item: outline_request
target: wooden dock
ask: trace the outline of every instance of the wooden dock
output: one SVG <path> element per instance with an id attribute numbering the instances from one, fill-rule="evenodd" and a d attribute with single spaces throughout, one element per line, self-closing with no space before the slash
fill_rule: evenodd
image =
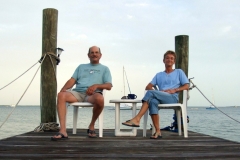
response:
<path id="1" fill-rule="evenodd" d="M 51 141 L 50 138 L 55 132 L 30 132 L 12 137 L 0 140 L 0 159 L 75 159 L 148 159 L 221 159 L 240 159 L 240 143 L 234 142 L 189 131 L 189 138 L 185 138 L 182 136 L 178 136 L 177 133 L 166 131 L 162 131 L 162 139 L 155 140 L 149 139 L 151 132 L 149 129 L 147 133 L 147 137 L 142 137 L 142 130 L 139 129 L 136 137 L 114 137 L 114 129 L 104 129 L 103 138 L 88 138 L 87 136 L 86 129 L 78 129 L 77 134 L 73 135 L 71 129 L 68 129 L 69 140 Z"/>

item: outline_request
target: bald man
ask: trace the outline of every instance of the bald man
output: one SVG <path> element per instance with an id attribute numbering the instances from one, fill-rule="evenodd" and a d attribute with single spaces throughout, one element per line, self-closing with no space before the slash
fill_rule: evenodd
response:
<path id="1" fill-rule="evenodd" d="M 102 93 L 103 89 L 111 90 L 112 86 L 112 79 L 110 71 L 108 67 L 99 63 L 102 55 L 100 48 L 96 46 L 89 47 L 88 56 L 91 62 L 87 64 L 80 64 L 76 69 L 71 78 L 67 81 L 58 94 L 57 105 L 58 116 L 60 125 L 60 131 L 50 139 L 55 141 L 58 140 L 67 139 L 68 137 L 66 130 L 66 115 L 67 111 L 66 102 L 70 103 L 77 102 L 89 102 L 93 104 L 93 113 L 92 118 L 87 131 L 89 137 L 92 138 L 98 137 L 97 136 L 94 129 L 95 122 L 101 113 L 104 107 L 104 99 Z M 75 85 L 77 86 L 73 90 L 69 90 Z"/>

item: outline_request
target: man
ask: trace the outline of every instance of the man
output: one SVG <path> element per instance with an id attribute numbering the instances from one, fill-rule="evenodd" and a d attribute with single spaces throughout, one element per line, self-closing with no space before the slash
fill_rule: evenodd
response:
<path id="1" fill-rule="evenodd" d="M 66 112 L 67 114 L 66 102 L 70 103 L 77 102 L 89 102 L 93 104 L 93 113 L 91 121 L 89 125 L 88 136 L 92 138 L 97 136 L 94 129 L 95 122 L 99 116 L 103 109 L 104 105 L 104 99 L 102 95 L 102 89 L 111 90 L 112 86 L 112 79 L 110 71 L 108 67 L 103 65 L 99 63 L 101 56 L 102 56 L 100 48 L 95 46 L 89 48 L 88 56 L 90 60 L 90 64 L 82 64 L 77 67 L 74 73 L 71 78 L 67 81 L 61 90 L 58 94 L 57 106 L 59 119 L 60 127 L 59 133 L 50 138 L 53 140 L 57 140 L 69 138 L 66 131 Z M 69 90 L 75 85 L 77 86 L 73 90 Z"/>
<path id="2" fill-rule="evenodd" d="M 141 109 L 137 115 L 134 118 L 123 123 L 122 124 L 127 126 L 134 127 L 139 127 L 140 120 L 147 110 L 148 109 L 152 119 L 154 127 L 156 128 L 156 132 L 149 138 L 154 139 L 162 138 L 160 129 L 159 120 L 158 109 L 158 105 L 159 103 L 163 104 L 176 103 L 178 102 L 178 92 L 179 92 L 183 90 L 188 90 L 189 86 L 189 82 L 188 79 L 185 74 L 181 69 L 173 69 L 173 65 L 174 65 L 176 60 L 176 56 L 175 52 L 171 51 L 168 51 L 164 54 L 163 61 L 165 65 L 165 71 L 157 73 L 150 83 L 147 85 L 145 89 L 148 90 L 142 100 L 143 103 Z M 157 86 L 159 90 L 154 90 L 153 88 L 155 87 Z"/>

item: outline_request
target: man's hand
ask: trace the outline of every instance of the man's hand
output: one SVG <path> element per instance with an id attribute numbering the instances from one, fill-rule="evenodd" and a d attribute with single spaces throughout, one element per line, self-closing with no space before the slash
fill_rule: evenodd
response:
<path id="1" fill-rule="evenodd" d="M 88 96 L 93 94 L 96 89 L 97 89 L 97 85 L 93 85 L 89 87 L 88 88 L 86 91 L 86 93 Z"/>
<path id="2" fill-rule="evenodd" d="M 67 89 L 63 88 L 59 91 L 62 92 L 66 92 Z"/>

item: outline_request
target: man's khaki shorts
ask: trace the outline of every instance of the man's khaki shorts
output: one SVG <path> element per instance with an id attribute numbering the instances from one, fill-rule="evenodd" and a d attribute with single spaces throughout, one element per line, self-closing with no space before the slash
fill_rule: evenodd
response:
<path id="1" fill-rule="evenodd" d="M 67 90 L 67 92 L 70 92 L 78 101 L 79 102 L 89 102 L 87 101 L 88 99 L 88 95 L 87 97 L 86 93 L 73 91 L 71 90 Z"/>

